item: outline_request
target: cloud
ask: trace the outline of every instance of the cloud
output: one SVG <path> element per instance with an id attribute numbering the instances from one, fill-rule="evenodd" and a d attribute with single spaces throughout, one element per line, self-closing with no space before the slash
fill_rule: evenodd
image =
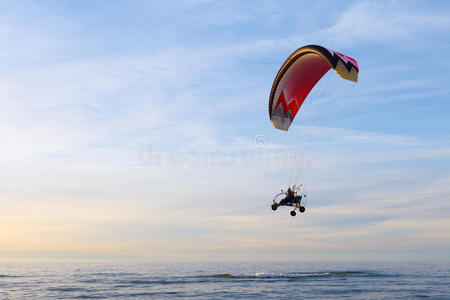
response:
<path id="1" fill-rule="evenodd" d="M 292 129 L 298 130 L 300 134 L 316 136 L 330 136 L 334 139 L 343 140 L 352 140 L 356 142 L 369 143 L 388 144 L 411 145 L 415 145 L 419 144 L 417 140 L 413 137 L 409 136 L 396 135 L 390 134 L 384 134 L 375 132 L 356 130 L 347 129 L 343 128 L 323 127 L 312 126 L 298 125 L 294 125 Z"/>
<path id="2" fill-rule="evenodd" d="M 411 7 L 395 1 L 375 2 L 358 2 L 354 4 L 347 10 L 343 12 L 336 23 L 320 33 L 335 43 L 344 44 L 354 44 L 364 42 L 370 42 L 385 43 L 388 41 L 397 41 L 400 39 L 404 42 L 406 38 L 415 38 L 418 32 L 430 32 L 443 31 L 450 26 L 450 21 L 445 11 L 446 9 L 439 11 L 413 11 Z"/>

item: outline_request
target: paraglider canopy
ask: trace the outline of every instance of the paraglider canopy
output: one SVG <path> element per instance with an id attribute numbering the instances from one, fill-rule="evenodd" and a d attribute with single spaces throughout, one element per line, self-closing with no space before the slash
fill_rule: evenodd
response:
<path id="1" fill-rule="evenodd" d="M 316 45 L 310 45 L 299 48 L 291 54 L 283 64 L 277 74 L 273 83 L 269 100 L 269 114 L 271 122 L 275 128 L 287 131 L 301 106 L 311 90 L 322 77 L 332 68 L 342 78 L 352 81 L 357 82 L 359 69 L 358 64 L 354 59 L 332 50 Z"/>

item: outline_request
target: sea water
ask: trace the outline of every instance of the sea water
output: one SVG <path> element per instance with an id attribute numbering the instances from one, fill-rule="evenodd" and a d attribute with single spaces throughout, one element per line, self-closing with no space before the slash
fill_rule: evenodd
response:
<path id="1" fill-rule="evenodd" d="M 295 262 L 287 263 L 120 263 L 0 263 L 0 299 L 70 299 L 81 298 L 166 299 L 170 298 L 197 299 L 252 299 L 332 299 L 408 299 L 417 298 L 450 299 L 450 263 L 411 262 L 407 263 L 381 262 L 374 263 L 326 262 Z"/>

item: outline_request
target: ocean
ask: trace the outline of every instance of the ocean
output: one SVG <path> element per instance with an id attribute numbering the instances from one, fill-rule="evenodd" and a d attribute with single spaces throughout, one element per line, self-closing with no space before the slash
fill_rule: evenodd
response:
<path id="1" fill-rule="evenodd" d="M 407 263 L 379 262 L 364 263 L 336 262 L 300 262 L 284 263 L 135 263 L 94 263 L 90 264 L 78 263 L 0 263 L 0 299 L 92 299 L 96 298 L 135 299 L 168 299 L 172 298 L 193 299 L 351 299 L 412 299 L 417 298 L 450 299 L 450 263 L 411 262 Z"/>

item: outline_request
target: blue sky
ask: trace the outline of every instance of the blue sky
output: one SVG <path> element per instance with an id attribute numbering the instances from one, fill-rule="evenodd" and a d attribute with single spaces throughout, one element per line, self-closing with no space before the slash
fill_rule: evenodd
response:
<path id="1" fill-rule="evenodd" d="M 0 1 L 0 120 L 0 176 L 0 256 L 9 259 L 124 259 L 162 261 L 181 260 L 330 260 L 353 259 L 376 260 L 395 259 L 448 260 L 450 251 L 450 145 L 449 141 L 450 51 L 450 4 L 445 1 L 340 1 L 247 1 L 43 1 Z M 292 51 L 306 44 L 319 44 L 357 59 L 360 67 L 359 82 L 351 85 L 330 72 L 312 92 L 288 133 L 273 129 L 268 118 L 267 105 L 272 81 L 282 63 Z M 309 200 L 306 213 L 291 219 L 287 209 L 274 213 L 269 208 L 273 194 L 293 181 L 307 185 Z"/>

